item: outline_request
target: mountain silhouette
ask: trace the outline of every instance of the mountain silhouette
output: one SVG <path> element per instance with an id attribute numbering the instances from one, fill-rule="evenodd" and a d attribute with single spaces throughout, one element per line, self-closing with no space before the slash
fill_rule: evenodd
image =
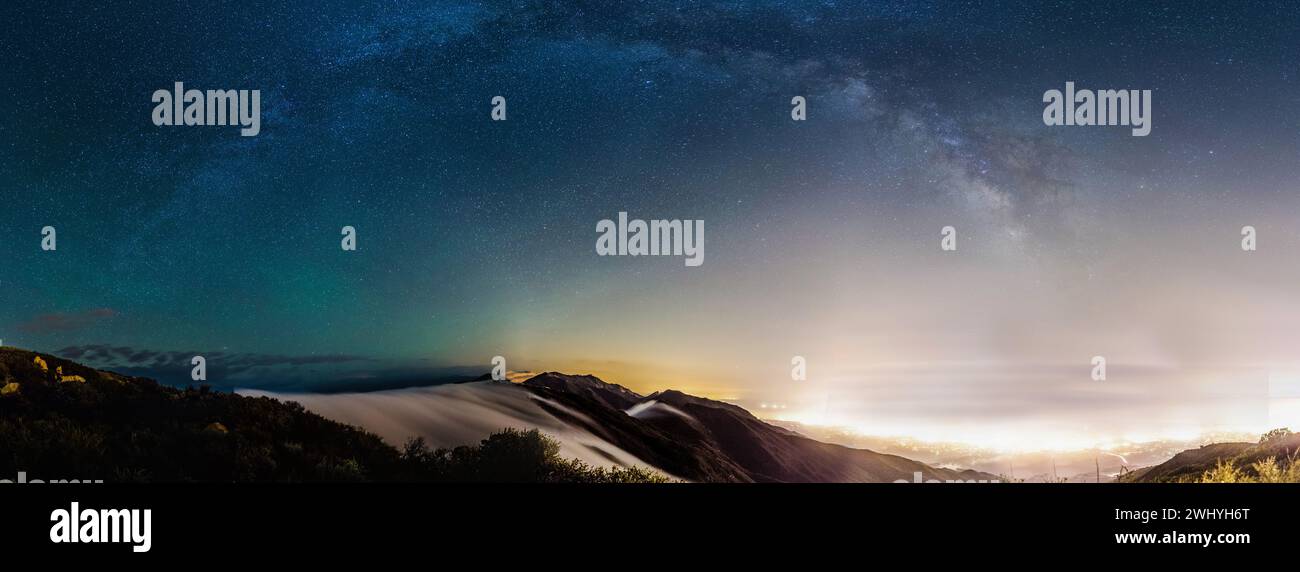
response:
<path id="1" fill-rule="evenodd" d="M 523 386 L 552 403 L 564 405 L 551 412 L 585 429 L 667 473 L 687 480 L 737 482 L 874 482 L 913 481 L 917 472 L 923 480 L 964 481 L 997 479 L 986 473 L 939 468 L 901 457 L 820 442 L 759 420 L 741 407 L 670 390 L 641 396 L 615 384 L 606 383 L 593 376 L 576 376 L 547 371 L 523 382 Z"/>
<path id="2" fill-rule="evenodd" d="M 519 383 L 484 381 L 368 392 L 290 395 L 221 393 L 205 387 L 174 388 L 146 379 L 93 369 L 53 355 L 0 347 L 0 442 L 8 453 L 0 459 L 0 476 L 24 472 L 42 478 L 117 481 L 328 481 L 453 480 L 575 482 L 657 482 L 666 478 L 703 482 L 889 482 L 897 480 L 993 480 L 991 474 L 934 467 L 899 456 L 829 444 L 766 423 L 737 406 L 669 390 L 644 396 L 593 376 L 546 372 Z"/>
<path id="3" fill-rule="evenodd" d="M 1119 478 L 1119 482 L 1193 482 L 1205 480 L 1208 474 L 1221 465 L 1233 467 L 1241 472 L 1241 478 L 1248 480 L 1260 477 L 1257 463 L 1272 461 L 1289 470 L 1285 479 L 1292 483 L 1299 472 L 1294 464 L 1300 456 L 1300 433 L 1292 433 L 1284 428 L 1268 433 L 1256 443 L 1244 442 L 1225 442 L 1208 444 L 1198 448 L 1182 451 L 1163 463 L 1133 470 Z"/>

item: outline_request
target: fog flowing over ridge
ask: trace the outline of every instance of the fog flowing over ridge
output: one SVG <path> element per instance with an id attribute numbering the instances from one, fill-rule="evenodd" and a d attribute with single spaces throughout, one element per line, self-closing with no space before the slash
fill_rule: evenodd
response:
<path id="1" fill-rule="evenodd" d="M 242 393 L 298 402 L 307 409 L 338 422 L 359 426 L 398 446 L 417 435 L 438 449 L 474 444 L 503 429 L 539 430 L 556 438 L 561 444 L 560 454 L 596 466 L 648 467 L 678 480 L 706 482 L 889 482 L 916 478 L 984 482 L 997 478 L 989 473 L 931 466 L 905 457 L 821 442 L 765 422 L 740 406 L 669 390 L 643 395 L 593 376 L 547 372 L 535 375 L 515 374 L 510 381 L 482 381 L 422 388 L 324 395 L 253 392 Z"/>
<path id="2" fill-rule="evenodd" d="M 650 466 L 643 461 L 583 429 L 564 422 L 542 408 L 540 402 L 545 399 L 511 384 L 484 381 L 468 383 L 361 393 L 318 394 L 302 393 L 280 393 L 252 390 L 238 391 L 241 395 L 270 397 L 278 400 L 298 402 L 309 410 L 335 421 L 361 427 L 376 434 L 394 446 L 400 447 L 410 438 L 422 436 L 433 449 L 476 444 L 493 433 L 506 428 L 526 430 L 537 428 L 560 442 L 560 454 L 596 466 Z M 565 410 L 576 416 L 584 415 L 553 402 L 547 405 Z"/>

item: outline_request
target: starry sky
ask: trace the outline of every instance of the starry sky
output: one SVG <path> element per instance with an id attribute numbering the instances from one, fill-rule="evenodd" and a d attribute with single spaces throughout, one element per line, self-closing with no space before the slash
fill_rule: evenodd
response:
<path id="1" fill-rule="evenodd" d="M 740 404 L 760 414 L 884 433 L 1022 447 L 1028 434 L 1060 444 L 1274 425 L 1278 402 L 1300 383 L 1300 256 L 1300 11 L 1284 2 L 755 2 L 401 2 L 5 4 L 0 74 L 0 340 L 184 386 L 193 354 L 207 356 L 212 386 L 310 390 L 391 386 L 488 371 L 492 355 L 506 356 L 510 369 L 593 373 L 644 392 L 671 387 Z M 151 94 L 180 81 L 196 89 L 261 89 L 261 135 L 241 138 L 234 127 L 159 127 L 150 122 Z M 673 257 L 597 257 L 595 224 L 622 211 L 634 218 L 704 219 L 706 262 L 692 269 Z M 1043 93 L 1070 81 L 1089 89 L 1152 89 L 1152 133 L 1138 138 L 1122 127 L 1049 127 L 1042 124 Z M 957 252 L 939 250 L 941 227 L 958 230 Z M 339 249 L 341 227 L 357 228 L 358 251 Z M 790 120 L 791 97 L 808 99 L 807 121 Z M 507 97 L 508 121 L 492 122 L 490 100 Z M 790 359 L 808 359 L 808 380 L 790 380 Z M 1258 251 L 1242 252 L 1240 230 L 1258 229 Z M 1108 358 L 1108 380 L 1089 378 L 1095 355 Z M 58 231 L 58 250 L 41 251 L 41 228 Z"/>

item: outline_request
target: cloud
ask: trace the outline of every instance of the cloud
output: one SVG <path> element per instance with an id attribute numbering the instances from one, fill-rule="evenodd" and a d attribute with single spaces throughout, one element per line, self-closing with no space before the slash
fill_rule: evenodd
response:
<path id="1" fill-rule="evenodd" d="M 480 378 L 487 370 L 481 366 L 440 366 L 428 364 L 426 360 L 395 361 L 367 356 L 343 354 L 292 355 L 251 353 L 231 353 L 219 351 L 168 351 L 102 344 L 67 346 L 52 353 L 89 366 L 131 376 L 150 378 L 164 383 L 183 386 L 191 383 L 192 357 L 203 356 L 207 361 L 208 384 L 217 389 L 261 389 L 281 391 L 309 391 L 317 393 L 372 391 L 454 383 Z"/>
<path id="2" fill-rule="evenodd" d="M 104 320 L 117 316 L 118 312 L 110 308 L 98 308 L 76 313 L 64 313 L 58 312 L 38 315 L 31 319 L 18 325 L 17 329 L 22 332 L 31 334 L 68 333 L 86 329 Z"/>
<path id="3" fill-rule="evenodd" d="M 114 346 L 103 344 L 89 344 L 64 347 L 56 352 L 59 356 L 83 362 L 94 367 L 107 368 L 128 368 L 143 367 L 161 370 L 180 369 L 188 371 L 193 356 L 204 356 L 214 365 L 219 364 L 227 374 L 235 375 L 259 368 L 272 368 L 284 366 L 298 367 L 302 366 L 353 363 L 375 361 L 371 357 L 343 354 L 319 354 L 299 356 L 276 354 L 212 352 L 199 350 L 191 351 L 162 351 L 136 348 L 128 346 Z"/>

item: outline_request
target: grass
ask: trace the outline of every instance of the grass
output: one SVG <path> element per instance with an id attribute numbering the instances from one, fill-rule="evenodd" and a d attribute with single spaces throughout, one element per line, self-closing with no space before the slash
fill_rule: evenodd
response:
<path id="1" fill-rule="evenodd" d="M 1219 459 L 1214 467 L 1203 472 L 1195 482 L 1208 483 L 1300 483 L 1300 448 L 1294 447 L 1296 434 L 1284 428 L 1273 430 L 1263 435 L 1257 445 L 1231 459 Z"/>

